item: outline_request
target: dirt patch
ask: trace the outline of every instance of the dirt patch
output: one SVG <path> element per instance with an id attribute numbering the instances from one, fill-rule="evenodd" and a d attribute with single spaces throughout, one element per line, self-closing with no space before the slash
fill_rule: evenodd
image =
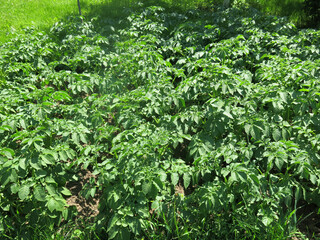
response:
<path id="1" fill-rule="evenodd" d="M 175 195 L 180 195 L 178 194 L 185 195 L 185 191 L 183 186 L 180 184 L 179 184 L 175 186 Z"/>
<path id="2" fill-rule="evenodd" d="M 66 188 L 68 188 L 71 192 L 72 194 L 73 195 L 66 199 L 68 205 L 71 206 L 75 206 L 77 209 L 78 213 L 77 217 L 82 218 L 87 220 L 91 218 L 92 219 L 98 215 L 99 214 L 99 210 L 98 209 L 101 192 L 97 191 L 94 196 L 94 197 L 89 196 L 87 200 L 82 193 L 83 190 L 85 185 L 90 183 L 91 178 L 92 179 L 96 180 L 96 176 L 92 174 L 89 170 L 82 170 L 79 174 L 79 179 L 78 181 L 68 182 L 66 184 Z"/>

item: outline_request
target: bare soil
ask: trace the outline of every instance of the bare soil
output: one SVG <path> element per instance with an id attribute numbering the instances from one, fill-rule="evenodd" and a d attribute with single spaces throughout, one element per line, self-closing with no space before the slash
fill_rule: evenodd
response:
<path id="1" fill-rule="evenodd" d="M 87 199 L 81 195 L 81 191 L 86 183 L 90 183 L 89 182 L 91 178 L 96 178 L 96 176 L 92 174 L 89 170 L 82 170 L 79 174 L 79 180 L 77 181 L 71 182 L 67 182 L 66 187 L 67 188 L 71 191 L 72 194 L 73 195 L 66 199 L 68 205 L 71 206 L 75 206 L 77 209 L 78 213 L 77 217 L 82 218 L 87 220 L 92 219 L 98 215 L 99 213 L 98 207 L 99 205 L 99 201 L 101 193 L 98 190 L 93 198 L 90 197 Z"/>

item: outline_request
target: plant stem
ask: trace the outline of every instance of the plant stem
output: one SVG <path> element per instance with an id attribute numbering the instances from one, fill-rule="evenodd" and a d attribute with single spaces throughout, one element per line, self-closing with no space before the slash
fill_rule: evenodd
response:
<path id="1" fill-rule="evenodd" d="M 81 9 L 80 0 L 77 0 L 79 12 L 79 15 L 82 16 Z M 83 21 L 83 19 L 81 18 L 82 23 Z"/>

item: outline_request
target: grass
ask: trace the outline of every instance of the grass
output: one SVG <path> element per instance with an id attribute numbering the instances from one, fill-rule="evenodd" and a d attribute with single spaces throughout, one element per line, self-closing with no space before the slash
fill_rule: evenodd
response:
<path id="1" fill-rule="evenodd" d="M 1 15 L 0 24 L 0 43 L 2 43 L 13 37 L 15 33 L 20 33 L 24 27 L 33 26 L 42 30 L 50 28 L 53 24 L 59 20 L 71 15 L 78 15 L 78 10 L 77 1 L 75 0 L 4 0 L 0 0 L 0 11 Z M 88 13 L 90 6 L 104 2 L 104 0 L 81 0 L 82 11 L 84 15 Z"/>
<path id="2" fill-rule="evenodd" d="M 289 21 L 290 21 L 299 26 L 304 26 L 306 21 L 306 17 L 303 11 L 302 10 L 304 6 L 304 1 L 306 0 L 284 0 L 280 1 L 276 0 L 262 0 L 258 1 L 254 0 L 249 0 L 248 2 L 263 12 L 264 12 L 268 14 L 280 16 L 287 16 Z"/>
<path id="3" fill-rule="evenodd" d="M 16 33 L 22 33 L 24 28 L 32 26 L 41 30 L 48 30 L 56 22 L 69 16 L 75 16 L 79 14 L 78 9 L 77 0 L 23 0 L 25 1 L 17 0 L 0 0 L 0 12 L 1 16 L 0 21 L 0 44 L 5 42 L 12 38 Z M 90 17 L 97 16 L 108 17 L 119 14 L 119 8 L 129 5 L 133 1 L 127 0 L 80 0 L 81 5 L 82 15 Z"/>

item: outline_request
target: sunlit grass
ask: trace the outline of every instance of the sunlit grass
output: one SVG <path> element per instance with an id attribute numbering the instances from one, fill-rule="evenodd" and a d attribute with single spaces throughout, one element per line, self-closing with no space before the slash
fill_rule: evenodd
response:
<path id="1" fill-rule="evenodd" d="M 78 14 L 77 0 L 8 0 L 0 0 L 0 12 L 1 16 L 0 21 L 0 44 L 11 38 L 15 33 L 19 33 L 24 28 L 29 26 L 33 26 L 40 29 L 44 30 L 50 27 L 55 22 L 65 17 Z M 103 0 L 81 0 L 82 12 L 86 15 L 91 5 L 98 4 L 106 1 Z"/>

